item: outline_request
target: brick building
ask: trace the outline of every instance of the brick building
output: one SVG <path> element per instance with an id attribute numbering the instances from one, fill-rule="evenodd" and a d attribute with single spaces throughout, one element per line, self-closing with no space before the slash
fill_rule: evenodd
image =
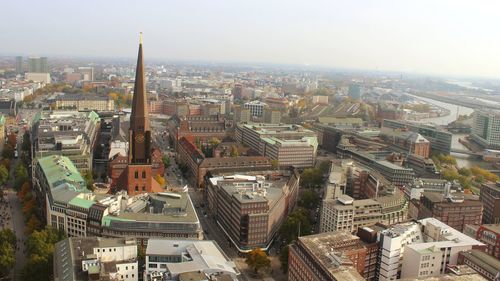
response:
<path id="1" fill-rule="evenodd" d="M 483 212 L 483 204 L 479 201 L 477 196 L 466 194 L 454 193 L 444 194 L 433 192 L 423 192 L 420 201 L 418 213 L 418 218 L 421 219 L 432 217 L 437 219 L 446 224 L 460 231 L 463 231 L 466 224 L 481 224 Z"/>
<path id="2" fill-rule="evenodd" d="M 496 224 L 500 223 L 500 183 L 485 183 L 487 184 L 482 184 L 481 188 L 480 199 L 484 206 L 483 223 L 490 224 Z"/>
<path id="3" fill-rule="evenodd" d="M 288 262 L 288 281 L 336 281 L 351 280 L 349 281 L 365 280 L 360 273 L 364 272 L 366 249 L 361 245 L 359 237 L 353 235 L 346 231 L 336 231 L 314 235 L 299 237 L 297 242 L 290 246 Z"/>

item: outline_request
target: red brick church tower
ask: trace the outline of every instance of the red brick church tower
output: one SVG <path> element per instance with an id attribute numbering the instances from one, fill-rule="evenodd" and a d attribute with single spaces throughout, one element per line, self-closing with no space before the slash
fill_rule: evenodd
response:
<path id="1" fill-rule="evenodd" d="M 127 188 L 128 194 L 135 194 L 143 192 L 152 192 L 151 135 L 147 104 L 147 97 L 144 72 L 144 67 L 142 45 L 142 34 L 141 32 L 138 55 L 134 91 L 132 105 L 132 110 L 130 119 L 129 138 L 128 165 L 127 170 Z"/>

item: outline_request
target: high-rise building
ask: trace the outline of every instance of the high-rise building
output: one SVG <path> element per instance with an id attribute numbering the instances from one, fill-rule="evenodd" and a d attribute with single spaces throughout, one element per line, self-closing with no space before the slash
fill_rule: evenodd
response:
<path id="1" fill-rule="evenodd" d="M 235 84 L 235 85 L 232 91 L 233 96 L 235 100 L 239 100 L 243 98 L 243 86 L 240 84 Z"/>
<path id="2" fill-rule="evenodd" d="M 15 59 L 15 70 L 17 74 L 22 74 L 24 69 L 23 68 L 23 57 L 21 56 L 16 56 Z"/>
<path id="3" fill-rule="evenodd" d="M 30 73 L 49 73 L 47 61 L 47 57 L 29 57 L 29 62 L 28 69 Z"/>
<path id="4" fill-rule="evenodd" d="M 359 99 L 361 96 L 361 90 L 360 85 L 356 84 L 350 84 L 348 88 L 348 96 L 353 99 Z"/>
<path id="5" fill-rule="evenodd" d="M 475 109 L 473 115 L 473 120 L 472 131 L 471 136 L 474 141 L 478 143 L 482 146 L 487 148 L 491 148 L 495 149 L 500 148 L 500 111 L 493 110 L 487 109 Z"/>
<path id="6" fill-rule="evenodd" d="M 266 109 L 264 111 L 264 123 L 278 124 L 281 123 L 281 111 L 278 110 Z"/>
<path id="7" fill-rule="evenodd" d="M 268 106 L 267 104 L 262 102 L 258 100 L 253 100 L 255 101 L 248 102 L 244 104 L 244 108 L 246 108 L 250 110 L 250 113 L 252 117 L 262 117 L 264 113 L 265 108 L 269 107 Z"/>
<path id="8" fill-rule="evenodd" d="M 480 199 L 484 206 L 483 223 L 490 224 L 496 224 L 500 223 L 500 183 L 485 183 L 487 184 L 482 184 L 481 188 Z"/>
<path id="9" fill-rule="evenodd" d="M 293 281 L 342 281 L 346 280 L 353 281 L 358 281 L 365 280 L 360 273 L 364 272 L 366 254 L 366 250 L 360 242 L 359 237 L 353 235 L 346 231 L 336 231 L 313 235 L 299 237 L 296 243 L 289 246 L 288 271 L 288 280 Z"/>

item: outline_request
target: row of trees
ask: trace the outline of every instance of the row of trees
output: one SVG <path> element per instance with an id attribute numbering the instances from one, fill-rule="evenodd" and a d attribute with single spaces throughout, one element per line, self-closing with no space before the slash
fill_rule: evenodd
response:
<path id="1" fill-rule="evenodd" d="M 13 231 L 9 229 L 4 229 L 0 231 L 0 280 L 4 277 L 8 276 L 15 264 L 15 252 L 17 239 Z"/>
<path id="2" fill-rule="evenodd" d="M 54 244 L 66 238 L 64 231 L 60 230 L 56 230 L 49 227 L 39 231 L 34 231 L 28 238 L 26 242 L 26 248 L 28 260 L 22 271 L 21 276 L 21 280 L 32 280 L 36 276 L 35 280 L 46 281 L 52 280 L 53 270 L 53 264 Z"/>

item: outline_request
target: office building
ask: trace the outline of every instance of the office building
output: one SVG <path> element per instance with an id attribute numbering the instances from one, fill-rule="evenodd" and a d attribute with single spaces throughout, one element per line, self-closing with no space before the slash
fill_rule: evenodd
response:
<path id="1" fill-rule="evenodd" d="M 381 132 L 384 134 L 390 134 L 388 135 L 396 134 L 399 132 L 408 131 L 420 134 L 423 137 L 430 142 L 430 151 L 435 153 L 450 154 L 451 148 L 451 144 L 452 134 L 434 126 L 429 126 L 417 123 L 407 122 L 408 121 L 391 120 L 385 119 L 382 123 Z"/>
<path id="2" fill-rule="evenodd" d="M 81 173 L 92 172 L 92 164 L 93 154 L 97 138 L 100 128 L 100 118 L 95 112 L 59 111 L 52 111 L 50 112 L 42 112 L 39 119 L 34 123 L 32 135 L 32 140 L 35 158 L 39 158 L 51 155 L 58 155 L 67 156 L 75 165 Z"/>
<path id="3" fill-rule="evenodd" d="M 240 84 L 235 84 L 233 89 L 232 90 L 232 94 L 235 100 L 241 100 L 243 97 L 243 86 Z"/>
<path id="4" fill-rule="evenodd" d="M 24 72 L 23 61 L 23 57 L 21 56 L 16 56 L 15 59 L 15 68 L 16 74 L 22 74 Z"/>
<path id="5" fill-rule="evenodd" d="M 67 94 L 58 96 L 55 101 L 55 105 L 56 109 L 70 109 L 80 111 L 97 111 L 95 112 L 104 111 L 114 111 L 115 107 L 114 104 L 114 100 L 107 96 L 101 96 L 85 93 L 87 94 Z"/>
<path id="6" fill-rule="evenodd" d="M 353 159 L 367 167 L 376 171 L 379 173 L 393 184 L 397 186 L 403 186 L 414 180 L 414 172 L 411 168 L 406 168 L 388 161 L 386 157 L 382 157 L 356 148 L 355 145 L 351 144 L 347 138 L 342 137 L 337 147 L 337 154 L 342 158 L 349 158 Z"/>
<path id="7" fill-rule="evenodd" d="M 472 140 L 473 140 L 485 148 L 497 149 L 500 148 L 500 111 L 498 111 L 487 109 L 475 109 L 473 115 L 473 120 L 471 136 Z"/>
<path id="8" fill-rule="evenodd" d="M 459 252 L 484 247 L 484 244 L 454 229 L 440 221 L 432 218 L 428 218 L 419 221 L 422 227 L 423 243 L 411 243 L 405 246 L 402 265 L 401 278 L 420 277 L 418 278 L 435 276 L 446 273 L 448 265 L 457 265 Z"/>
<path id="9" fill-rule="evenodd" d="M 318 144 L 317 136 L 314 132 L 299 125 L 283 124 L 237 124 L 235 135 L 237 141 L 253 149 L 262 156 L 267 156 L 272 160 L 276 160 L 279 166 L 283 167 L 292 166 L 300 168 L 310 167 L 314 166 Z"/>
<path id="10" fill-rule="evenodd" d="M 77 72 L 78 70 L 78 74 L 79 72 L 81 76 L 83 81 L 94 81 L 94 68 L 92 67 L 78 67 Z"/>
<path id="11" fill-rule="evenodd" d="M 228 136 L 232 136 L 231 127 L 232 129 L 232 122 L 228 121 L 223 115 L 217 114 L 219 115 L 186 115 L 188 116 L 174 115 L 169 121 L 167 127 L 169 131 L 170 137 L 173 141 L 176 148 L 177 148 L 179 140 L 184 137 L 189 141 L 194 143 L 198 141 L 201 145 L 205 145 L 215 138 L 222 140 Z"/>
<path id="12" fill-rule="evenodd" d="M 149 239 L 146 251 L 144 276 L 144 280 L 153 281 L 184 280 L 181 275 L 199 273 L 200 279 L 185 279 L 188 280 L 219 280 L 214 278 L 224 275 L 230 277 L 230 280 L 235 280 L 240 273 L 236 267 L 235 263 L 227 257 L 219 246 L 215 241 L 201 241 L 170 239 Z"/>
<path id="13" fill-rule="evenodd" d="M 295 206 L 297 200 L 299 185 L 299 172 L 287 170 L 280 171 L 270 170 L 255 173 L 214 175 L 208 179 L 206 190 L 207 206 L 210 216 L 214 218 L 232 244 L 241 252 L 248 252 L 256 248 L 268 249 L 282 223 Z"/>
<path id="14" fill-rule="evenodd" d="M 254 156 L 214 157 L 206 157 L 201 150 L 197 148 L 195 144 L 182 137 L 178 143 L 178 153 L 177 158 L 179 162 L 188 166 L 188 180 L 193 184 L 199 187 L 204 186 L 204 178 L 207 173 L 214 173 L 228 171 L 239 172 L 265 170 L 272 168 L 272 165 L 268 157 L 262 156 Z"/>
<path id="15" fill-rule="evenodd" d="M 363 276 L 368 281 L 378 280 L 377 267 L 377 261 L 378 257 L 379 245 L 377 242 L 377 237 L 379 232 L 387 228 L 387 227 L 380 224 L 378 224 L 368 227 L 362 227 L 357 229 L 356 236 L 359 237 L 363 247 L 366 249 L 366 253 L 365 260 Z"/>
<path id="16" fill-rule="evenodd" d="M 447 192 L 443 193 L 431 192 L 423 192 L 420 201 L 418 212 L 418 219 L 429 218 L 435 218 L 452 227 L 459 231 L 463 231 L 466 224 L 481 224 L 483 212 L 483 205 L 477 196 L 469 194 Z"/>
<path id="17" fill-rule="evenodd" d="M 490 255 L 500 260 L 500 224 L 485 224 L 478 226 L 478 229 L 476 233 L 475 238 L 486 245 L 485 251 Z"/>
<path id="18" fill-rule="evenodd" d="M 461 251 L 484 247 L 484 244 L 456 230 L 436 219 L 432 218 L 428 218 L 417 221 L 399 224 L 380 232 L 378 239 L 380 247 L 378 260 L 379 280 L 394 280 L 402 278 L 430 277 L 446 273 L 447 265 L 456 265 L 459 252 Z"/>
<path id="19" fill-rule="evenodd" d="M 315 104 L 326 104 L 327 106 L 328 102 L 328 99 L 329 97 L 325 95 L 314 95 L 312 98 L 312 103 Z"/>
<path id="20" fill-rule="evenodd" d="M 492 281 L 496 281 L 500 279 L 500 260 L 487 254 L 480 250 L 473 249 L 471 250 L 463 251 L 459 253 L 458 264 L 463 265 L 467 265 L 478 273 L 487 280 Z"/>
<path id="21" fill-rule="evenodd" d="M 251 118 L 250 109 L 241 107 L 242 106 L 236 105 L 234 107 L 234 122 L 237 123 L 247 123 L 251 121 Z"/>
<path id="22" fill-rule="evenodd" d="M 359 84 L 350 84 L 348 88 L 348 95 L 351 99 L 356 100 L 361 98 L 361 88 Z"/>
<path id="23" fill-rule="evenodd" d="M 448 190 L 446 189 L 453 190 L 458 192 L 462 191 L 458 185 L 458 183 L 452 183 L 447 181 L 443 179 L 423 178 L 416 178 L 403 188 L 405 195 L 408 200 L 415 199 L 420 200 L 423 192 L 435 192 L 443 194 Z"/>
<path id="24" fill-rule="evenodd" d="M 246 108 L 250 110 L 250 113 L 252 117 L 262 117 L 264 113 L 265 108 L 269 107 L 268 106 L 267 104 L 262 102 L 258 100 L 253 100 L 255 101 L 248 102 L 244 104 L 244 108 Z"/>
<path id="25" fill-rule="evenodd" d="M 42 82 L 46 84 L 52 83 L 51 82 L 51 78 L 50 73 L 38 73 L 29 72 L 25 73 L 25 80 L 29 81 L 38 82 Z"/>
<path id="26" fill-rule="evenodd" d="M 484 207 L 483 218 L 483 223 L 488 224 L 496 224 L 500 223 L 500 183 L 486 183 L 481 185 L 480 201 L 482 202 Z"/>
<path id="27" fill-rule="evenodd" d="M 91 237 L 85 238 L 81 237 L 79 238 L 68 238 L 56 243 L 54 247 L 53 270 L 53 281 L 59 281 L 72 280 L 77 281 L 100 280 L 110 280 L 133 281 L 139 280 L 139 267 L 137 255 L 137 242 L 133 239 L 118 238 L 114 239 Z"/>
<path id="28" fill-rule="evenodd" d="M 295 244 L 289 245 L 288 270 L 288 281 L 342 281 L 344 280 L 357 281 L 365 280 L 360 273 L 364 271 L 366 251 L 360 243 L 359 237 L 353 235 L 346 231 L 336 231 L 313 235 L 299 237 Z"/>
<path id="29" fill-rule="evenodd" d="M 264 110 L 264 115 L 263 122 L 266 123 L 277 124 L 281 123 L 281 111 L 277 110 L 267 109 Z"/>
<path id="30" fill-rule="evenodd" d="M 33 73 L 49 73 L 49 71 L 47 61 L 47 57 L 29 57 L 28 60 L 28 72 Z"/>

